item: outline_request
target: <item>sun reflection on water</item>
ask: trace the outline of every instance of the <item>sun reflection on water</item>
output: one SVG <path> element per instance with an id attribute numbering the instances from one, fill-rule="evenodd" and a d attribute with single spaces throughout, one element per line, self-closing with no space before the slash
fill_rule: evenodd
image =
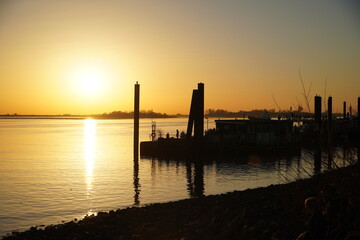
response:
<path id="1" fill-rule="evenodd" d="M 84 154 L 85 158 L 86 170 L 85 174 L 87 187 L 87 195 L 89 196 L 93 188 L 93 178 L 94 178 L 93 174 L 95 155 L 95 148 L 96 126 L 96 121 L 92 119 L 86 119 L 84 122 Z"/>

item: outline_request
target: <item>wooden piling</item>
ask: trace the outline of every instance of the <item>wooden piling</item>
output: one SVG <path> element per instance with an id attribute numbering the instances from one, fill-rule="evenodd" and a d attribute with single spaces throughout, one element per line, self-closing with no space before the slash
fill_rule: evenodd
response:
<path id="1" fill-rule="evenodd" d="M 134 104 L 134 158 L 136 159 L 138 158 L 139 148 L 139 112 L 140 90 L 140 86 L 137 81 L 135 85 Z"/>
<path id="2" fill-rule="evenodd" d="M 204 129 L 204 84 L 202 83 L 198 83 L 198 89 L 196 109 L 196 113 L 194 129 L 194 136 L 199 139 L 203 137 Z"/>
<path id="3" fill-rule="evenodd" d="M 360 132 L 360 97 L 358 97 L 358 108 L 357 112 L 358 122 L 357 124 L 359 132 Z"/>
<path id="4" fill-rule="evenodd" d="M 331 95 L 328 99 L 328 133 L 330 137 L 332 130 L 332 98 Z"/>
<path id="5" fill-rule="evenodd" d="M 315 96 L 315 124 L 316 124 L 318 129 L 320 129 L 321 123 L 321 105 L 322 105 L 321 103 L 322 99 L 321 101 L 321 96 Z"/>
<path id="6" fill-rule="evenodd" d="M 192 134 L 192 130 L 194 129 L 194 136 L 196 139 L 200 139 L 203 137 L 204 131 L 204 86 L 203 82 L 198 84 L 198 89 L 194 89 L 193 91 L 191 104 L 189 117 L 187 129 L 187 138 L 190 138 Z"/>
<path id="7" fill-rule="evenodd" d="M 198 94 L 198 90 L 194 89 L 192 94 L 192 98 L 191 103 L 189 116 L 187 129 L 187 133 L 186 135 L 188 139 L 191 138 L 192 134 L 192 132 L 194 124 L 196 113 Z"/>
<path id="8" fill-rule="evenodd" d="M 331 95 L 328 99 L 328 113 L 327 130 L 328 130 L 327 135 L 328 144 L 327 145 L 328 163 L 328 169 L 331 169 L 332 164 L 333 160 L 333 148 L 332 139 L 333 135 L 332 134 L 332 99 Z"/>

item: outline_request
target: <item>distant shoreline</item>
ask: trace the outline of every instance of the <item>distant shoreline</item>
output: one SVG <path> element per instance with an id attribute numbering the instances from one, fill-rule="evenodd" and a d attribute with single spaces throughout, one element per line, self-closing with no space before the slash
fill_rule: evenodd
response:
<path id="1" fill-rule="evenodd" d="M 13 119 L 17 120 L 28 119 L 26 120 L 33 119 L 44 119 L 63 120 L 82 120 L 87 119 L 106 120 L 125 119 L 134 119 L 132 118 L 126 118 L 106 117 L 100 117 L 88 116 L 70 117 L 66 117 L 56 116 L 52 117 L 48 116 L 18 116 L 14 117 L 10 116 L 0 116 L 0 120 L 3 119 Z M 176 117 L 167 116 L 169 117 L 153 117 L 153 119 L 159 119 L 178 118 L 178 117 L 174 116 Z M 150 117 L 140 117 L 140 119 L 150 119 Z"/>
<path id="2" fill-rule="evenodd" d="M 118 111 L 111 111 L 113 112 L 98 114 L 99 113 L 87 114 L 72 114 L 68 113 L 62 114 L 24 114 L 20 114 L 16 113 L 12 114 L 0 114 L 0 119 L 70 119 L 72 120 L 79 119 L 81 120 L 89 118 L 96 119 L 133 119 L 134 115 L 134 112 Z M 169 115 L 165 113 L 161 113 L 150 110 L 141 110 L 139 114 L 141 118 L 153 118 L 151 119 L 160 118 L 168 118 L 187 117 L 187 115 L 178 114 L 174 115 Z"/>
<path id="3" fill-rule="evenodd" d="M 89 118 L 87 117 L 42 117 L 38 116 L 40 117 L 0 117 L 0 119 L 13 119 L 17 120 L 28 119 L 26 120 L 33 119 L 52 119 L 56 120 L 54 119 L 70 120 L 83 120 Z"/>

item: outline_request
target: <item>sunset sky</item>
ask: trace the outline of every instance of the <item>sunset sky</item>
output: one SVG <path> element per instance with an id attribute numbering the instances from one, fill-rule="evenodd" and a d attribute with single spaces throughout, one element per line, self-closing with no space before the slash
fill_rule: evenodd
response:
<path id="1" fill-rule="evenodd" d="M 299 75 L 299 68 L 306 86 L 312 84 L 311 95 L 325 95 L 325 80 L 327 76 L 326 95 L 333 95 L 334 112 L 342 112 L 342 100 L 356 106 L 360 93 L 360 1 L 352 0 L 179 0 L 128 1 L 114 0 L 0 0 L 0 114 L 85 114 L 109 112 L 118 110 L 129 111 L 133 109 L 134 84 L 137 80 L 141 85 L 141 109 L 153 110 L 172 114 L 189 112 L 192 91 L 199 81 L 205 83 L 205 108 L 219 108 L 233 111 L 266 108 L 277 108 L 273 100 L 273 95 L 282 110 L 299 105 L 297 99 L 305 105 Z"/>

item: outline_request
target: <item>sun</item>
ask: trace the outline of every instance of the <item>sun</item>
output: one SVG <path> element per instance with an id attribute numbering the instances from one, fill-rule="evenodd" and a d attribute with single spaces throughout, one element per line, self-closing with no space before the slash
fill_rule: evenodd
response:
<path id="1" fill-rule="evenodd" d="M 97 91 L 101 90 L 100 87 L 101 89 L 102 76 L 97 72 L 91 69 L 87 69 L 85 70 L 80 71 L 74 76 L 77 86 L 78 84 L 77 89 L 86 94 L 91 95 L 97 94 Z"/>
<path id="2" fill-rule="evenodd" d="M 86 63 L 88 64 L 80 64 L 74 67 L 70 72 L 70 78 L 71 86 L 72 90 L 76 95 L 84 97 L 95 97 L 103 94 L 107 84 L 109 78 L 108 73 L 102 65 L 98 64 L 92 64 Z"/>

